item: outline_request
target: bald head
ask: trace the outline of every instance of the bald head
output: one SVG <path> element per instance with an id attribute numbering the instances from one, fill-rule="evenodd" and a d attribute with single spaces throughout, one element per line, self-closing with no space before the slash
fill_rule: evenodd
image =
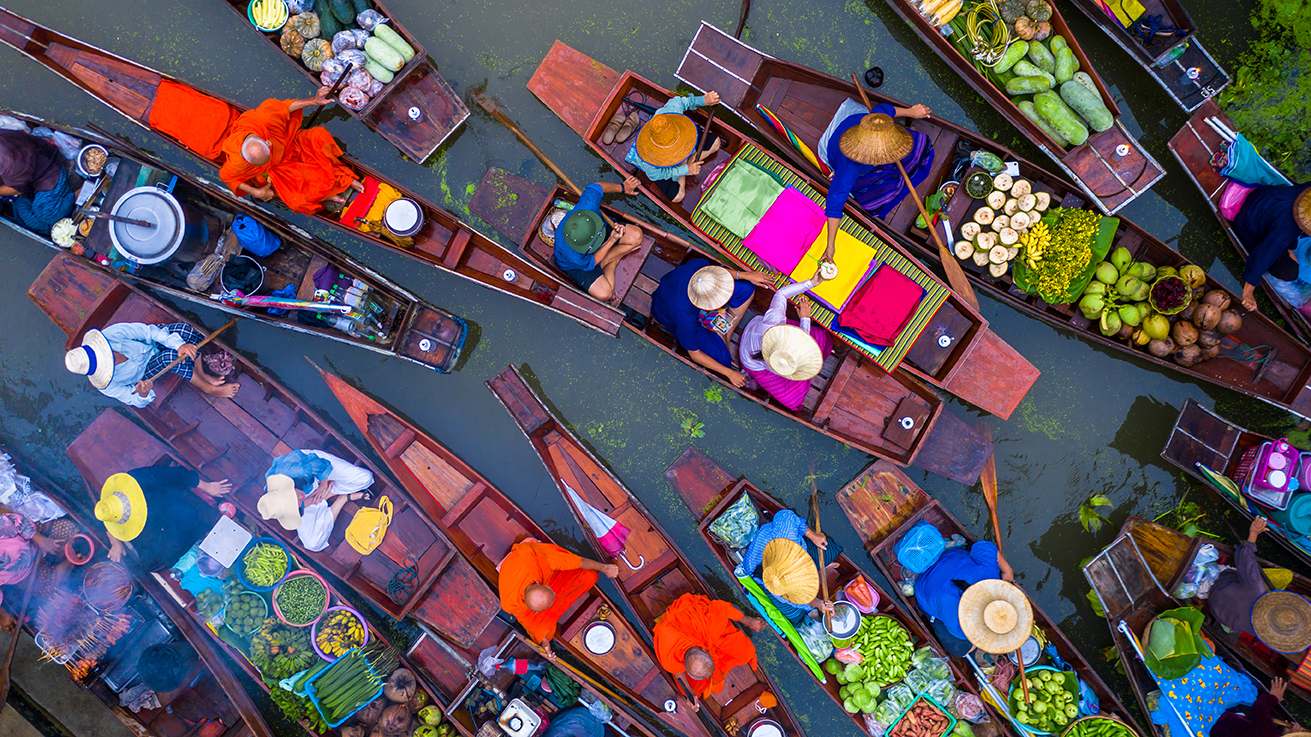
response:
<path id="1" fill-rule="evenodd" d="M 697 680 L 707 680 L 713 675 L 715 666 L 713 659 L 707 650 L 699 647 L 691 647 L 686 651 L 683 661 L 688 677 Z"/>
<path id="2" fill-rule="evenodd" d="M 243 158 L 250 164 L 258 166 L 262 166 L 268 163 L 271 157 L 271 152 L 267 142 L 255 136 L 248 136 L 243 143 L 241 150 Z"/>
<path id="3" fill-rule="evenodd" d="M 549 587 L 542 584 L 534 584 L 527 587 L 524 594 L 524 602 L 529 609 L 534 612 L 541 612 L 550 608 L 554 602 L 555 598 L 555 592 Z"/>

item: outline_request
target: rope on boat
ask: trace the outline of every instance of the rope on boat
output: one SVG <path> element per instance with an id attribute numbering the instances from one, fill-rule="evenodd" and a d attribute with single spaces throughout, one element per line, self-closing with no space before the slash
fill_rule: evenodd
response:
<path id="1" fill-rule="evenodd" d="M 388 594 L 396 604 L 400 605 L 408 601 L 417 585 L 418 577 L 417 560 L 408 554 L 403 559 L 402 566 L 392 577 L 389 581 L 386 589 Z"/>

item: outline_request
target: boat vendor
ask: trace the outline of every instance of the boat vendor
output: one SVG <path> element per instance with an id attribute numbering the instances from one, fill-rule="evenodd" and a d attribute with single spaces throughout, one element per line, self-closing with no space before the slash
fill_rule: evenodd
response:
<path id="1" fill-rule="evenodd" d="M 58 147 L 51 141 L 20 130 L 2 130 L 0 134 L 0 195 L 11 203 L 15 219 L 21 225 L 43 236 L 49 235 L 55 222 L 70 215 L 75 207 L 75 191 L 69 180 L 70 175 L 65 160 Z"/>
<path id="2" fill-rule="evenodd" d="M 798 624 L 816 609 L 826 613 L 832 612 L 833 604 L 820 598 L 820 573 L 816 565 L 817 551 L 822 551 L 825 569 L 835 566 L 844 549 L 838 542 L 826 534 L 817 533 L 810 529 L 805 519 L 788 509 L 778 511 L 769 522 L 761 525 L 746 548 L 741 562 L 734 571 L 734 576 L 754 578 L 763 585 L 775 607 L 791 622 Z"/>
<path id="3" fill-rule="evenodd" d="M 602 216 L 601 203 L 604 194 L 619 192 L 632 196 L 637 191 L 639 183 L 636 177 L 629 175 L 621 185 L 607 182 L 593 183 L 584 188 L 575 207 L 566 214 L 557 229 L 559 236 L 553 257 L 557 266 L 564 270 L 574 284 L 598 300 L 609 301 L 615 296 L 615 274 L 619 261 L 641 245 L 644 234 L 638 225 L 631 223 L 617 223 L 611 230 Z"/>
<path id="4" fill-rule="evenodd" d="M 212 529 L 221 515 L 215 505 L 206 502 L 202 496 L 217 497 L 230 493 L 233 485 L 226 479 L 214 482 L 202 481 L 197 472 L 175 466 L 152 466 L 112 475 L 105 482 L 94 510 L 96 518 L 105 525 L 111 540 L 108 556 L 114 562 L 120 562 L 128 550 L 134 552 L 141 569 L 146 572 L 167 571 Z"/>
<path id="5" fill-rule="evenodd" d="M 293 451 L 275 458 L 266 473 L 266 492 L 258 501 L 257 508 L 264 520 L 275 519 L 284 529 L 296 531 L 301 544 L 312 553 L 327 549 L 338 516 L 348 500 L 353 501 L 365 498 L 364 492 L 375 482 L 372 472 L 322 450 L 305 449 Z"/>
<path id="6" fill-rule="evenodd" d="M 1212 616 L 1229 632 L 1255 634 L 1252 628 L 1252 609 L 1257 599 L 1270 590 L 1256 555 L 1256 539 L 1268 528 L 1265 518 L 1258 516 L 1251 521 L 1247 538 L 1235 548 L 1233 567 L 1222 570 L 1211 587 L 1208 597 L 1208 607 Z"/>
<path id="7" fill-rule="evenodd" d="M 498 567 L 501 608 L 515 617 L 524 627 L 529 637 L 540 645 L 548 659 L 555 660 L 551 639 L 555 636 L 559 619 L 576 601 L 596 584 L 599 572 L 613 579 L 620 573 L 617 565 L 605 564 L 578 556 L 559 546 L 526 538 L 513 546 Z"/>
<path id="8" fill-rule="evenodd" d="M 757 657 L 753 643 L 733 622 L 739 622 L 754 632 L 760 632 L 766 624 L 762 619 L 746 616 L 731 603 L 687 592 L 671 603 L 657 621 L 653 630 L 654 645 L 661 666 L 676 677 L 688 690 L 699 698 L 705 698 L 723 691 L 725 675 L 740 665 L 748 665 L 753 669 L 757 669 Z M 690 705 L 694 711 L 700 708 L 695 701 Z"/>
<path id="9" fill-rule="evenodd" d="M 813 303 L 803 296 L 798 305 L 799 322 L 786 319 L 787 300 L 816 288 L 826 280 L 818 268 L 811 279 L 783 287 L 776 292 L 765 314 L 756 317 L 744 328 L 739 347 L 740 362 L 747 375 L 787 408 L 796 410 L 801 407 L 810 388 L 810 380 L 819 373 L 824 361 L 832 351 L 832 340 L 827 331 L 811 322 Z"/>
<path id="10" fill-rule="evenodd" d="M 1250 312 L 1258 309 L 1254 294 L 1263 276 L 1270 275 L 1273 288 L 1295 307 L 1300 308 L 1311 300 L 1311 268 L 1303 272 L 1304 266 L 1311 267 L 1311 182 L 1295 185 L 1260 186 L 1249 192 L 1233 222 L 1234 233 L 1247 249 L 1248 253 L 1243 279 L 1242 305 Z"/>
<path id="11" fill-rule="evenodd" d="M 1284 678 L 1274 677 L 1271 682 L 1268 693 L 1260 694 L 1252 705 L 1241 704 L 1231 707 L 1221 714 L 1207 732 L 1208 737 L 1279 737 L 1285 733 L 1285 729 L 1274 721 L 1274 708 L 1283 700 L 1288 684 Z"/>
<path id="12" fill-rule="evenodd" d="M 363 186 L 352 169 L 338 161 L 344 152 L 326 129 L 319 127 L 301 129 L 304 108 L 329 103 L 328 87 L 321 87 L 313 98 L 294 100 L 267 99 L 257 107 L 238 116 L 229 129 L 222 143 L 223 158 L 219 176 L 238 197 L 248 194 L 266 202 L 276 196 L 293 211 L 310 216 L 323 208 L 325 202 L 345 204 L 343 193 L 352 188 L 362 192 Z"/>
<path id="13" fill-rule="evenodd" d="M 934 633 L 951 656 L 965 656 L 973 647 L 962 627 L 960 612 L 962 594 L 971 586 L 982 581 L 996 579 L 1011 583 L 1014 579 L 1013 571 L 995 544 L 984 540 L 978 540 L 967 549 L 961 548 L 946 550 L 937 560 L 914 580 L 915 600 L 922 611 L 929 616 Z"/>
<path id="14" fill-rule="evenodd" d="M 748 308 L 756 286 L 770 286 L 773 278 L 767 273 L 747 270 L 735 271 L 711 263 L 705 258 L 694 258 L 665 274 L 652 295 L 651 312 L 654 319 L 670 329 L 694 362 L 724 377 L 734 386 L 740 388 L 745 385 L 746 376 L 733 368 L 733 359 L 729 348 L 733 332 Z"/>
<path id="15" fill-rule="evenodd" d="M 0 514 L 0 586 L 11 586 L 27 580 L 35 571 L 39 556 L 54 557 L 61 553 L 61 545 L 41 534 L 34 522 L 21 514 L 12 511 Z M 0 607 L 0 631 L 13 631 L 17 625 L 16 618 Z M 4 602 L 3 590 L 0 590 L 0 605 Z"/>
<path id="16" fill-rule="evenodd" d="M 218 375 L 206 369 L 206 364 L 218 365 L 229 357 L 218 346 L 208 347 L 201 361 L 195 361 L 200 353 L 196 346 L 205 338 L 189 324 L 180 322 L 170 324 L 116 323 L 101 330 L 91 329 L 83 336 L 82 344 L 66 353 L 65 366 L 73 374 L 88 376 L 90 383 L 104 395 L 136 408 L 148 407 L 155 399 L 152 378 L 180 356 L 184 359 L 169 370 L 206 394 L 227 398 L 234 397 L 240 388 L 239 382 L 227 382 L 226 374 Z"/>
<path id="17" fill-rule="evenodd" d="M 625 156 L 625 161 L 639 168 L 652 182 L 661 193 L 675 203 L 682 202 L 686 192 L 687 177 L 699 175 L 704 162 L 715 155 L 723 143 L 717 136 L 707 147 L 703 141 L 701 153 L 692 158 L 700 133 L 698 126 L 685 113 L 690 110 L 718 104 L 721 98 L 717 92 L 711 91 L 702 96 L 674 96 L 663 106 L 655 111 L 638 133 L 635 141 Z"/>
<path id="18" fill-rule="evenodd" d="M 931 109 L 921 103 L 903 109 L 886 104 L 877 105 L 868 111 L 854 102 L 846 101 L 819 141 L 819 152 L 832 171 L 825 207 L 828 239 L 824 260 L 832 262 L 838 229 L 848 198 L 852 197 L 862 210 L 883 219 L 909 192 L 895 163 L 898 158 L 916 187 L 927 178 L 934 156 L 932 143 L 925 134 L 895 125 L 894 117 L 922 119 L 931 115 Z"/>

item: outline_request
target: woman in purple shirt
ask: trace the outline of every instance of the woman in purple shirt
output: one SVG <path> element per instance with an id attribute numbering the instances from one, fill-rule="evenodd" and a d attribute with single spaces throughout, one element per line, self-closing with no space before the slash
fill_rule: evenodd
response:
<path id="1" fill-rule="evenodd" d="M 73 211 L 75 193 L 70 184 L 64 160 L 58 148 L 51 142 L 23 131 L 8 130 L 0 132 L 0 196 L 11 201 L 15 218 L 18 223 L 42 236 L 48 236 L 55 222 L 69 215 Z"/>

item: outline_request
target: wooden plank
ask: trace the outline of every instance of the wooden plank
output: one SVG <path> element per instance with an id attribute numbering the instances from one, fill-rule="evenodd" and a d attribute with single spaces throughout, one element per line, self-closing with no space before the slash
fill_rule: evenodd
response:
<path id="1" fill-rule="evenodd" d="M 469 210 L 514 242 L 521 244 L 526 242 L 535 225 L 534 221 L 553 190 L 497 168 L 493 167 L 488 169 L 477 186 L 469 204 Z"/>
<path id="2" fill-rule="evenodd" d="M 836 499 L 866 546 L 872 549 L 883 541 L 930 501 L 930 497 L 912 482 L 901 469 L 887 461 L 878 460 L 837 492 Z"/>
<path id="3" fill-rule="evenodd" d="M 528 88 L 563 119 L 576 132 L 584 135 L 599 111 L 600 106 L 618 81 L 621 74 L 557 40 L 552 47 L 527 84 Z"/>
<path id="4" fill-rule="evenodd" d="M 911 462 L 915 466 L 971 486 L 977 482 L 987 458 L 993 451 L 993 444 L 981 436 L 953 414 L 943 409 L 930 427 L 928 433 Z"/>
<path id="5" fill-rule="evenodd" d="M 988 327 L 980 328 L 972 344 L 972 351 L 961 359 L 960 367 L 943 388 L 958 396 L 968 397 L 981 408 L 1005 420 L 1009 418 L 1041 375 L 1041 371 Z"/>
<path id="6" fill-rule="evenodd" d="M 468 478 L 420 441 L 410 443 L 408 448 L 400 455 L 400 459 L 439 504 L 447 510 L 457 507 L 475 483 L 472 479 Z"/>
<path id="7" fill-rule="evenodd" d="M 700 522 L 708 512 L 736 482 L 737 477 L 731 476 L 728 471 L 695 447 L 688 447 L 665 472 L 665 476 L 687 503 L 695 518 Z"/>

